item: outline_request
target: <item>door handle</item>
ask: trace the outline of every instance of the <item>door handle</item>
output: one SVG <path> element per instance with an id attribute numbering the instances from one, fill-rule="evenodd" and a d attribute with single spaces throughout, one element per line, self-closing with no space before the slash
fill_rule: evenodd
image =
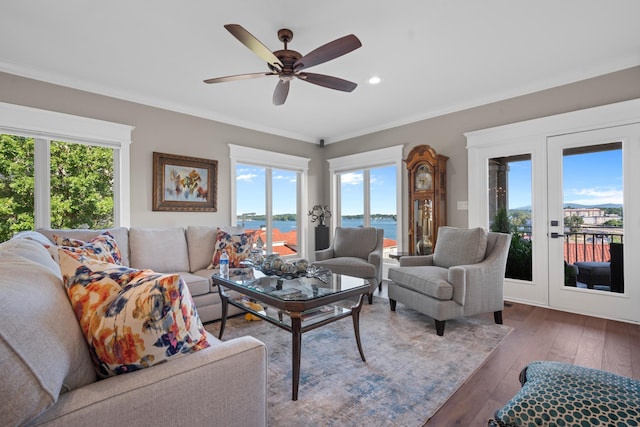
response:
<path id="1" fill-rule="evenodd" d="M 560 234 L 556 232 L 552 232 L 551 234 L 550 232 L 550 237 L 553 238 L 565 237 L 565 235 L 564 234 Z"/>

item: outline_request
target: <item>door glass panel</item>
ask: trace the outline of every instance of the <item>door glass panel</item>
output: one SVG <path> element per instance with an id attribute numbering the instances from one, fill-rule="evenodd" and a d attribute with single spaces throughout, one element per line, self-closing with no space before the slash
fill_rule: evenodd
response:
<path id="1" fill-rule="evenodd" d="M 569 286 L 608 292 L 624 292 L 622 252 L 624 238 L 623 217 L 622 154 L 622 142 L 616 142 L 585 147 L 567 148 L 563 150 L 562 175 L 563 182 L 564 236 L 565 286 Z"/>
<path id="2" fill-rule="evenodd" d="M 512 239 L 507 262 L 505 277 L 513 279 L 532 281 L 532 253 L 533 249 L 532 228 L 532 163 L 530 154 L 495 158 L 489 159 L 489 207 L 490 229 L 497 232 L 512 233 Z"/>

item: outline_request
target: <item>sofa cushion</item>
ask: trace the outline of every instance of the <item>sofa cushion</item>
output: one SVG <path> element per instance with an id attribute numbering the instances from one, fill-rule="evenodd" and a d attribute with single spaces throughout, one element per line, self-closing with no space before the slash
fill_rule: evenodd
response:
<path id="1" fill-rule="evenodd" d="M 225 249 L 229 257 L 229 268 L 236 268 L 242 267 L 241 262 L 249 257 L 254 245 L 257 235 L 256 231 L 246 231 L 238 233 L 231 233 L 219 228 L 217 234 L 210 268 L 218 268 L 221 254 Z"/>
<path id="2" fill-rule="evenodd" d="M 3 425 L 23 425 L 56 403 L 60 394 L 94 382 L 96 374 L 85 342 L 64 290 L 59 268 L 42 244 L 28 239 L 14 239 L 0 244 L 0 351 L 0 403 Z"/>
<path id="3" fill-rule="evenodd" d="M 129 240 L 131 255 L 131 267 L 139 269 L 150 269 L 159 272 L 165 272 L 190 271 L 186 238 L 184 229 L 179 227 L 159 228 L 146 228 L 132 227 L 129 231 Z"/>
<path id="4" fill-rule="evenodd" d="M 483 260 L 486 252 L 488 231 L 481 227 L 466 229 L 443 226 L 439 228 L 437 241 L 433 257 L 434 265 L 446 268 L 459 265 L 464 265 L 477 264 Z"/>
<path id="5" fill-rule="evenodd" d="M 229 226 L 188 226 L 186 230 L 186 236 L 188 247 L 188 251 L 190 267 L 190 272 L 195 272 L 206 268 L 211 265 L 216 242 L 218 229 L 221 229 L 231 234 L 238 234 L 244 231 L 243 227 Z"/>
<path id="6" fill-rule="evenodd" d="M 168 360 L 209 346 L 203 326 L 197 314 L 189 289 L 178 274 L 166 275 L 147 270 L 138 270 L 96 260 L 59 249 L 60 266 L 68 295 L 86 339 L 99 374 L 103 376 L 111 376 L 149 367 Z"/>
<path id="7" fill-rule="evenodd" d="M 88 257 L 120 265 L 122 260 L 121 252 L 115 239 L 108 231 L 106 231 L 86 242 L 84 240 L 76 239 L 66 236 L 61 236 L 54 234 L 52 237 L 55 245 L 60 246 L 71 252 L 88 256 Z"/>
<path id="8" fill-rule="evenodd" d="M 182 278 L 189 289 L 192 296 L 202 295 L 207 293 L 211 291 L 210 282 L 211 270 L 205 270 L 210 274 L 205 277 L 187 272 L 177 272 Z"/>
<path id="9" fill-rule="evenodd" d="M 356 228 L 347 228 L 337 227 L 335 233 L 335 238 L 333 243 L 334 257 L 355 257 L 367 260 L 369 255 L 377 247 L 377 231 L 374 227 Z"/>
<path id="10" fill-rule="evenodd" d="M 116 227 L 101 230 L 85 229 L 59 229 L 39 228 L 37 231 L 47 237 L 52 243 L 54 240 L 53 236 L 56 235 L 84 241 L 89 241 L 95 237 L 107 231 L 114 237 L 118 244 L 121 256 L 121 265 L 130 266 L 129 251 L 129 237 L 128 239 L 129 230 L 125 227 Z"/>
<path id="11" fill-rule="evenodd" d="M 447 281 L 448 275 L 448 269 L 434 266 L 415 266 L 413 267 L 408 267 L 390 268 L 388 272 L 389 279 L 401 286 L 412 290 L 439 300 L 450 300 L 453 296 L 453 286 Z"/>

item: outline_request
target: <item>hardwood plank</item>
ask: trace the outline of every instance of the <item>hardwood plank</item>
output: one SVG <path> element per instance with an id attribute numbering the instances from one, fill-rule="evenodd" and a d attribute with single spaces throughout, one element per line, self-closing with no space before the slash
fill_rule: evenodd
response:
<path id="1" fill-rule="evenodd" d="M 584 329 L 573 363 L 577 365 L 599 369 L 602 367 L 605 339 L 606 326 L 607 320 L 593 317 L 587 317 L 585 322 Z"/>
<path id="2" fill-rule="evenodd" d="M 631 349 L 629 329 L 629 325 L 625 323 L 616 321 L 609 320 L 607 323 L 602 367 L 601 369 L 621 375 L 628 376 L 632 376 L 631 361 Z"/>

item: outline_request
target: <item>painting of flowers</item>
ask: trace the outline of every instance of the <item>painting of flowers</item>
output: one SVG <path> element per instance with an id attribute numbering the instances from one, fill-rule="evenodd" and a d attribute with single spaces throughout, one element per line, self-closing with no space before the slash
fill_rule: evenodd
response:
<path id="1" fill-rule="evenodd" d="M 217 161 L 160 153 L 154 153 L 154 190 L 153 211 L 216 211 Z"/>

